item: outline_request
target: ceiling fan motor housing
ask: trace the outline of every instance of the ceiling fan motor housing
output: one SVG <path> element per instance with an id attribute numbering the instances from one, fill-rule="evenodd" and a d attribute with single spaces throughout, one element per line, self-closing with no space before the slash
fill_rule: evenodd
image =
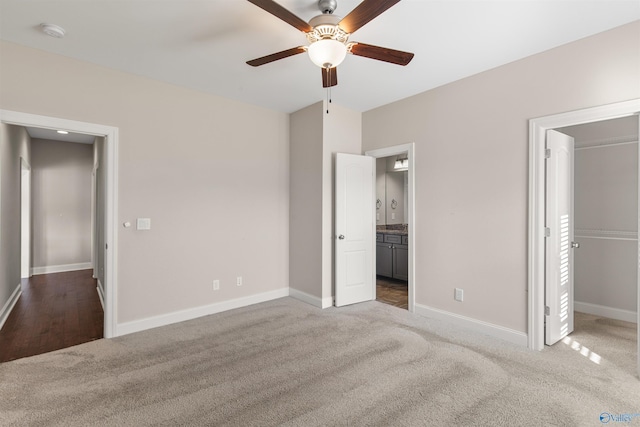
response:
<path id="1" fill-rule="evenodd" d="M 340 16 L 327 14 L 325 15 L 319 15 L 313 18 L 309 21 L 309 25 L 314 29 L 306 34 L 310 43 L 320 40 L 327 39 L 332 39 L 337 40 L 345 44 L 349 35 L 340 28 L 338 24 L 341 20 Z"/>
<path id="2" fill-rule="evenodd" d="M 337 0 L 319 0 L 318 2 L 318 6 L 320 10 L 323 14 L 332 14 L 335 10 L 337 7 Z"/>

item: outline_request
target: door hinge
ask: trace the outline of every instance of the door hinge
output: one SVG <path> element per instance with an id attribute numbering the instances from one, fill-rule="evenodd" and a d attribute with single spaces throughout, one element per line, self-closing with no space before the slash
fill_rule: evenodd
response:
<path id="1" fill-rule="evenodd" d="M 547 158 L 547 159 L 551 157 L 551 149 L 545 149 L 545 158 Z"/>
<path id="2" fill-rule="evenodd" d="M 549 306 L 545 306 L 545 316 L 549 316 L 550 314 L 550 310 Z"/>
<path id="3" fill-rule="evenodd" d="M 545 237 L 549 237 L 551 236 L 551 232 L 550 228 L 546 227 L 545 228 Z"/>

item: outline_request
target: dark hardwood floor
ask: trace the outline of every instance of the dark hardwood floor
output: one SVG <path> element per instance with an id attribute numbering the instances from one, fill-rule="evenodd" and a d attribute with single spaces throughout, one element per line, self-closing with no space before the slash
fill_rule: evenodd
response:
<path id="1" fill-rule="evenodd" d="M 388 304 L 404 309 L 408 309 L 408 282 L 397 280 L 380 276 L 377 276 L 376 281 L 376 300 Z"/>
<path id="2" fill-rule="evenodd" d="M 24 357 L 45 353 L 98 339 L 103 337 L 103 311 L 96 288 L 96 280 L 92 278 L 92 270 L 78 271 L 40 275 L 21 280 L 22 294 L 0 332 L 0 363 Z"/>

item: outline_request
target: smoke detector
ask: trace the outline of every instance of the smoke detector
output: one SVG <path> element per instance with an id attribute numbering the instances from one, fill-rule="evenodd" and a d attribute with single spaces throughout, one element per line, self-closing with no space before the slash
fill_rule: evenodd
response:
<path id="1" fill-rule="evenodd" d="M 48 35 L 55 38 L 63 38 L 65 35 L 65 30 L 61 27 L 57 25 L 45 23 L 41 23 L 40 26 L 43 32 Z"/>

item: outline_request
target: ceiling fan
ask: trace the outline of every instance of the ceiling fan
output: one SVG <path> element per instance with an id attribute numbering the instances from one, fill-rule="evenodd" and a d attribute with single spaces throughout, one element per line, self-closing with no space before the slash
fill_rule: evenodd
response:
<path id="1" fill-rule="evenodd" d="M 415 54 L 357 42 L 347 41 L 350 35 L 400 1 L 401 0 L 364 0 L 343 19 L 333 14 L 337 6 L 337 0 L 319 0 L 318 5 L 322 14 L 311 19 L 308 23 L 272 0 L 247 0 L 250 2 L 286 22 L 306 34 L 309 45 L 296 47 L 248 61 L 247 64 L 255 67 L 305 52 L 309 54 L 310 59 L 317 65 L 322 68 L 322 81 L 325 88 L 337 85 L 337 67 L 344 59 L 347 53 L 400 65 L 407 65 L 412 59 Z"/>

